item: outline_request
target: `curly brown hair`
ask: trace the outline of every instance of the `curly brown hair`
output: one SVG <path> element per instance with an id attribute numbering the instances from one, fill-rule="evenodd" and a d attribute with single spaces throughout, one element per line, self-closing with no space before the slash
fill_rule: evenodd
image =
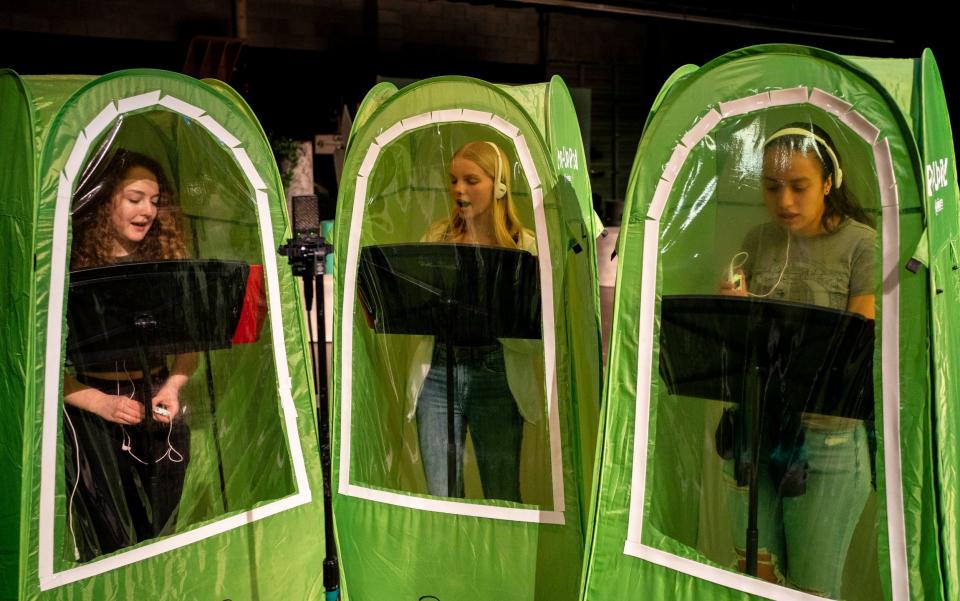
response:
<path id="1" fill-rule="evenodd" d="M 160 164 L 148 156 L 125 149 L 118 149 L 112 156 L 101 171 L 102 176 L 89 178 L 96 182 L 86 190 L 78 190 L 74 200 L 73 227 L 74 237 L 71 255 L 71 270 L 108 264 L 117 262 L 117 258 L 111 254 L 113 234 L 110 223 L 113 197 L 129 170 L 138 167 L 148 170 L 156 177 L 160 193 L 157 217 L 137 249 L 136 258 L 144 261 L 158 260 L 181 259 L 187 256 L 179 210 L 174 193 Z"/>

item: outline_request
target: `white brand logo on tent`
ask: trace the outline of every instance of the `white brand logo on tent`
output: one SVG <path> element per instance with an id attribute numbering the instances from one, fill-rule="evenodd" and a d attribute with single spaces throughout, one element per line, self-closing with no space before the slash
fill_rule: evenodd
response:
<path id="1" fill-rule="evenodd" d="M 578 157 L 576 152 L 574 149 L 566 147 L 562 147 L 557 150 L 557 163 L 559 168 L 564 169 L 571 169 L 578 170 Z"/>
<path id="2" fill-rule="evenodd" d="M 947 185 L 947 172 L 948 158 L 943 158 L 926 165 L 925 170 L 927 195 L 931 196 L 938 191 Z"/>

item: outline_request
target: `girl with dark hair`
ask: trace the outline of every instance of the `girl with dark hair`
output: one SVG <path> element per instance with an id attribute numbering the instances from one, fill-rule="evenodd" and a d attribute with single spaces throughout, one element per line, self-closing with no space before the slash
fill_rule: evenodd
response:
<path id="1" fill-rule="evenodd" d="M 124 361 L 105 364 L 68 366 L 64 376 L 65 463 L 68 500 L 68 523 L 74 545 L 73 558 L 83 561 L 174 531 L 189 453 L 189 432 L 181 416 L 180 391 L 198 365 L 195 354 L 182 354 L 152 365 L 148 374 Z M 74 205 L 71 270 L 128 262 L 183 259 L 186 252 L 174 194 L 160 165 L 145 155 L 122 149 L 114 153 L 92 188 L 77 195 Z M 150 378 L 153 398 L 142 398 L 145 379 Z M 161 456 L 150 456 L 158 449 L 166 450 Z"/>
<path id="2" fill-rule="evenodd" d="M 732 266 L 742 277 L 736 282 L 722 282 L 724 294 L 789 300 L 851 311 L 870 319 L 875 317 L 873 269 L 875 231 L 869 218 L 843 186 L 843 173 L 838 156 L 828 135 L 820 128 L 812 124 L 794 123 L 779 130 L 765 140 L 761 181 L 764 203 L 772 220 L 751 230 L 745 238 L 742 252 L 735 257 Z"/>
<path id="3" fill-rule="evenodd" d="M 791 301 L 851 312 L 872 320 L 875 316 L 875 233 L 866 214 L 847 191 L 840 156 L 826 131 L 809 123 L 793 123 L 773 133 L 765 139 L 761 178 L 762 196 L 771 220 L 751 230 L 730 265 L 730 281 L 722 282 L 722 294 Z M 765 436 L 757 473 L 759 501 L 759 533 L 758 575 L 765 579 L 831 598 L 841 598 L 841 578 L 852 537 L 871 490 L 870 446 L 863 420 L 800 412 L 795 418 L 796 428 L 785 434 L 783 423 L 776 442 Z M 724 458 L 735 546 L 744 570 L 747 487 L 732 457 L 742 454 L 718 444 L 718 450 Z"/>

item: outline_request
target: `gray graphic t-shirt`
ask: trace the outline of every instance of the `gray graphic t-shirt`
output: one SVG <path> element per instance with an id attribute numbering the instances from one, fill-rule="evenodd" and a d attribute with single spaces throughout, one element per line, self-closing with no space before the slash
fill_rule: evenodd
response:
<path id="1" fill-rule="evenodd" d="M 765 296 L 776 284 L 776 288 L 767 298 L 775 300 L 785 300 L 842 310 L 846 309 L 849 297 L 875 293 L 874 272 L 876 233 L 869 226 L 848 218 L 835 231 L 811 237 L 790 234 L 789 257 L 787 257 L 787 231 L 772 221 L 756 227 L 744 237 L 743 248 L 750 255 L 743 266 L 750 293 Z M 778 286 L 781 270 L 784 274 Z"/>

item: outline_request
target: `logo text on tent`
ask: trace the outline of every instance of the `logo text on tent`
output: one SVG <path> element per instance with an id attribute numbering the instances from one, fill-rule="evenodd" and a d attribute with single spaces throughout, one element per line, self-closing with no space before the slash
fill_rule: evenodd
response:
<path id="1" fill-rule="evenodd" d="M 944 158 L 926 165 L 925 169 L 927 193 L 928 197 L 932 195 L 947 185 L 947 173 L 948 159 Z"/>
<path id="2" fill-rule="evenodd" d="M 574 149 L 566 147 L 562 147 L 557 150 L 557 164 L 560 169 L 571 169 L 578 170 L 578 157 L 576 152 Z"/>

